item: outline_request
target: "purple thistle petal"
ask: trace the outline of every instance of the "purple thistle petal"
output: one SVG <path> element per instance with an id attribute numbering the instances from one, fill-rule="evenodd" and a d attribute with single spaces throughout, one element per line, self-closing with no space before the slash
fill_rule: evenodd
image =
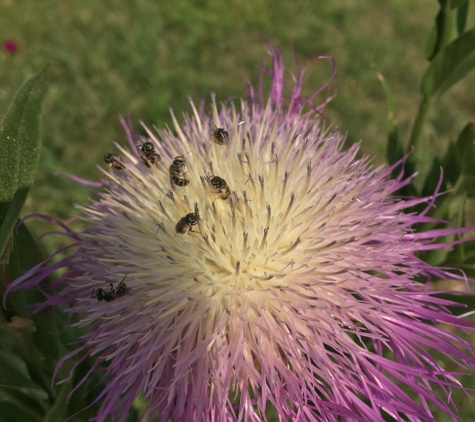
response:
<path id="1" fill-rule="evenodd" d="M 129 143 L 131 151 L 136 155 L 138 156 L 137 147 L 139 143 L 138 137 L 135 133 L 134 129 L 133 128 L 133 124 L 130 118 L 126 121 L 120 113 L 119 115 L 119 119 L 121 124 L 123 128 L 126 133 L 127 139 Z"/>
<path id="2" fill-rule="evenodd" d="M 22 218 L 18 223 L 16 227 L 16 234 L 18 234 L 18 227 L 26 221 L 32 218 L 40 218 L 52 223 L 53 223 L 61 227 L 69 233 L 72 233 L 69 227 L 65 224 L 59 220 L 53 217 L 46 215 L 38 213 L 32 213 Z"/>
<path id="3" fill-rule="evenodd" d="M 56 176 L 64 176 L 72 180 L 82 184 L 86 186 L 88 186 L 100 188 L 104 187 L 103 183 L 90 181 L 67 173 L 61 172 L 54 172 L 56 173 L 52 173 Z"/>

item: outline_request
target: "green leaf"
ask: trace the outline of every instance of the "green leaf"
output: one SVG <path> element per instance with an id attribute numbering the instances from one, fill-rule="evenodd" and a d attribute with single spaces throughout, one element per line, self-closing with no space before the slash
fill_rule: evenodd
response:
<path id="1" fill-rule="evenodd" d="M 3 265 L 7 270 L 4 274 L 4 285 L 0 286 L 0 293 L 3 293 L 6 284 L 19 277 L 26 271 L 43 260 L 30 233 L 23 223 L 18 229 L 18 233 L 13 233 L 11 237 L 12 243 L 12 248 L 7 265 Z M 8 295 L 5 313 L 10 318 L 16 314 L 24 318 L 30 317 L 26 306 L 39 302 L 44 299 L 40 292 L 25 289 L 21 289 Z"/>
<path id="2" fill-rule="evenodd" d="M 388 109 L 387 122 L 387 127 L 388 133 L 386 151 L 386 158 L 389 164 L 392 165 L 404 157 L 404 150 L 399 139 L 398 129 L 394 120 L 394 102 L 391 88 L 381 73 L 377 72 L 377 77 L 381 84 L 385 95 Z M 398 170 L 394 170 L 393 176 L 397 176 Z"/>
<path id="3" fill-rule="evenodd" d="M 389 164 L 391 165 L 395 163 L 404 157 L 404 151 L 399 139 L 398 127 L 394 126 L 388 133 L 386 151 L 386 158 Z M 393 176 L 397 175 L 398 171 L 397 169 L 393 172 Z"/>
<path id="4" fill-rule="evenodd" d="M 469 8 L 469 2 L 468 0 L 464 0 L 464 1 L 459 7 L 456 14 L 456 23 L 457 35 L 460 35 L 465 31 L 467 20 Z"/>
<path id="5" fill-rule="evenodd" d="M 35 328 L 34 332 L 26 339 L 17 338 L 18 348 L 22 351 L 24 360 L 27 364 L 31 377 L 47 391 L 51 394 L 50 387 L 50 378 L 60 353 L 60 340 L 54 311 L 46 310 L 36 313 L 29 317 L 27 306 L 44 301 L 44 297 L 39 291 L 31 289 L 21 289 L 9 295 L 7 303 L 8 311 L 21 316 L 31 318 Z M 15 233 L 13 251 L 9 260 L 10 279 L 14 280 L 43 260 L 42 256 L 34 240 L 25 224 L 21 224 L 18 228 L 18 234 Z M 42 283 L 48 283 L 45 279 Z"/>
<path id="6" fill-rule="evenodd" d="M 461 173 L 461 157 L 459 156 L 457 147 L 455 143 L 450 143 L 446 153 L 442 160 L 442 166 L 444 170 L 444 179 L 448 182 L 453 186 L 457 181 Z"/>
<path id="7" fill-rule="evenodd" d="M 13 236 L 13 250 L 9 262 L 9 275 L 10 280 L 15 280 L 36 265 L 43 261 L 43 258 L 34 239 L 24 223 L 18 227 Z M 15 314 L 25 317 L 29 317 L 29 313 L 25 308 L 31 305 L 44 301 L 44 297 L 39 291 L 31 289 L 21 289 L 8 295 L 7 309 Z M 53 344 L 49 343 L 48 350 L 50 353 Z M 51 331 L 52 327 L 50 325 L 46 331 Z M 35 314 L 31 317 L 35 320 Z M 10 299 L 11 295 L 14 299 Z"/>
<path id="8" fill-rule="evenodd" d="M 35 404 L 31 402 L 31 398 L 26 395 L 13 394 L 9 389 L 0 389 L 0 396 L 5 400 L 1 402 L 0 422 L 42 422 L 43 416 L 43 412 Z"/>
<path id="9" fill-rule="evenodd" d="M 386 154 L 386 158 L 389 164 L 391 165 L 402 159 L 405 155 L 404 150 L 399 138 L 399 132 L 394 119 L 394 103 L 392 89 L 380 72 L 377 72 L 376 75 L 382 86 L 386 99 L 388 109 L 387 122 L 387 129 L 388 133 L 387 137 Z M 400 189 L 399 194 L 405 196 L 417 196 L 417 193 L 413 184 L 411 184 Z M 414 167 L 408 159 L 404 165 L 406 174 L 411 174 L 415 172 Z M 401 169 L 397 168 L 393 170 L 392 174 L 395 179 Z"/>
<path id="10" fill-rule="evenodd" d="M 440 6 L 439 11 L 435 19 L 435 23 L 429 33 L 429 37 L 426 42 L 424 54 L 427 59 L 431 61 L 441 49 L 448 44 L 450 35 L 451 20 L 450 5 L 450 0 L 437 0 Z"/>
<path id="11" fill-rule="evenodd" d="M 475 162 L 474 147 L 473 147 L 475 139 L 475 126 L 473 123 L 469 123 L 463 129 L 455 143 L 450 143 L 446 153 L 442 160 L 442 166 L 444 170 L 444 179 L 448 181 L 453 186 L 455 185 L 462 174 L 471 174 L 475 175 Z"/>
<path id="12" fill-rule="evenodd" d="M 475 150 L 474 146 L 475 138 L 475 125 L 472 123 L 468 123 L 465 127 L 459 136 L 457 140 L 457 147 L 461 156 L 461 171 L 463 175 L 469 174 L 470 175 L 475 176 Z"/>
<path id="13" fill-rule="evenodd" d="M 464 5 L 464 3 L 468 3 L 468 0 L 450 0 L 450 5 L 451 9 L 459 8 L 460 7 Z"/>
<path id="14" fill-rule="evenodd" d="M 425 97 L 429 98 L 443 93 L 462 78 L 475 67 L 475 28 L 462 35 L 438 52 L 423 77 L 421 87 L 422 92 Z"/>
<path id="15" fill-rule="evenodd" d="M 427 251 L 421 255 L 421 258 L 426 262 L 431 265 L 436 266 L 440 266 L 447 260 L 448 252 L 447 250 L 441 249 L 434 249 L 436 250 L 431 250 Z"/>
<path id="16" fill-rule="evenodd" d="M 434 295 L 434 297 L 437 297 L 448 300 L 458 303 L 467 305 L 465 307 L 457 307 L 459 306 L 450 307 L 451 311 L 456 315 L 459 315 L 475 310 L 475 295 L 471 294 L 465 294 L 462 292 L 460 293 L 443 293 Z"/>
<path id="17" fill-rule="evenodd" d="M 40 152 L 40 118 L 42 105 L 48 83 L 47 67 L 45 67 L 22 85 L 9 109 L 0 123 L 0 142 L 2 154 L 0 156 L 0 202 L 7 202 L 12 200 L 16 191 L 21 188 L 29 188 L 33 183 L 37 168 Z"/>
<path id="18" fill-rule="evenodd" d="M 437 42 L 438 38 L 438 34 L 437 25 L 433 25 L 435 26 L 432 26 L 427 37 L 424 47 L 424 57 L 429 61 L 433 58 L 436 53 Z"/>
<path id="19" fill-rule="evenodd" d="M 47 67 L 45 67 L 25 83 L 16 95 L 9 109 L 0 123 L 0 221 L 1 225 L 0 232 L 0 256 L 2 256 L 12 231 L 36 174 L 40 152 L 40 118 L 42 105 L 48 83 Z"/>
<path id="20" fill-rule="evenodd" d="M 40 386 L 30 379 L 27 368 L 23 360 L 15 355 L 0 349 L 0 387 L 5 387 L 18 389 L 41 390 Z"/>
<path id="21" fill-rule="evenodd" d="M 457 193 L 461 194 L 465 192 L 468 197 L 472 197 L 475 196 L 475 176 L 471 175 L 465 175 L 462 179 L 462 181 L 457 190 Z"/>
<path id="22" fill-rule="evenodd" d="M 447 261 L 450 261 L 451 263 L 455 263 L 457 267 L 465 262 L 466 256 L 465 251 L 466 243 L 460 243 L 455 245 L 454 244 L 452 251 L 450 251 L 447 257 Z M 455 222 L 458 227 L 466 227 L 465 217 L 466 195 L 467 194 L 463 194 L 461 198 L 460 205 L 458 208 L 457 218 Z M 460 235 L 455 235 L 455 240 L 459 240 L 464 236 L 459 234 Z"/>
<path id="23" fill-rule="evenodd" d="M 72 378 L 57 388 L 59 390 L 55 398 L 54 403 L 48 410 L 42 422 L 53 422 L 67 420 L 68 398 L 70 392 L 72 387 Z"/>
<path id="24" fill-rule="evenodd" d="M 29 188 L 20 188 L 15 193 L 12 200 L 9 202 L 0 203 L 0 258 L 0 264 L 8 262 L 10 250 L 6 250 L 6 247 L 11 241 L 12 232 L 17 221 L 19 215 L 28 195 Z"/>

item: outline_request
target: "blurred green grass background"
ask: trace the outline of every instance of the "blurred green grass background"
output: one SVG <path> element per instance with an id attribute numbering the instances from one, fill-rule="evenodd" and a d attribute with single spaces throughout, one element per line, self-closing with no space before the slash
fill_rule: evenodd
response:
<path id="1" fill-rule="evenodd" d="M 406 144 L 419 99 L 419 82 L 428 64 L 423 55 L 424 47 L 438 9 L 437 0 L 344 0 L 329 2 L 310 0 L 227 0 L 173 0 L 158 1 L 148 0 L 84 0 L 80 2 L 44 0 L 0 0 L 0 41 L 13 38 L 20 47 L 14 55 L 0 50 L 0 117 L 4 114 L 20 85 L 46 63 L 50 64 L 50 85 L 43 112 L 43 147 L 37 178 L 23 213 L 40 212 L 65 220 L 76 214 L 70 203 L 87 203 L 88 189 L 66 178 L 54 176 L 53 172 L 67 172 L 86 179 L 98 180 L 100 174 L 94 163 L 102 163 L 103 152 L 112 151 L 111 139 L 125 144 L 125 136 L 118 120 L 118 113 L 131 117 L 136 126 L 140 119 L 150 124 L 165 125 L 171 122 L 167 106 L 172 107 L 178 117 L 189 112 L 188 94 L 198 103 L 202 98 L 208 100 L 210 91 L 216 92 L 218 100 L 246 96 L 246 77 L 256 84 L 262 59 L 267 60 L 265 37 L 282 47 L 289 70 L 295 69 L 291 41 L 301 62 L 318 55 L 333 55 L 337 64 L 337 74 L 332 86 L 338 93 L 326 110 L 327 124 L 334 122 L 347 136 L 348 144 L 362 139 L 362 152 L 375 155 L 374 164 L 385 163 L 387 109 L 384 94 L 376 75 L 376 70 L 383 74 L 394 91 L 397 123 Z M 422 171 L 427 170 L 434 155 L 442 154 L 468 121 L 473 121 L 475 116 L 475 76 L 473 72 L 433 105 L 419 149 L 415 153 Z M 329 78 L 332 69 L 328 61 L 313 61 L 308 69 L 305 90 L 310 94 Z M 475 25 L 475 2 L 470 0 L 471 9 L 467 27 Z M 465 398 L 463 420 L 469 421 L 472 407 Z M 39 235 L 41 222 L 29 225 Z"/>
<path id="2" fill-rule="evenodd" d="M 0 0 L 0 26 L 2 39 L 15 39 L 20 46 L 16 54 L 0 53 L 0 114 L 4 113 L 20 84 L 46 63 L 50 64 L 51 82 L 44 109 L 43 148 L 38 175 L 25 210 L 43 212 L 64 219 L 75 214 L 70 202 L 84 203 L 88 190 L 73 181 L 51 175 L 56 171 L 70 172 L 80 177 L 96 180 L 100 176 L 93 163 L 102 163 L 103 153 L 112 149 L 111 140 L 123 142 L 125 138 L 118 120 L 118 113 L 149 123 L 162 125 L 170 122 L 168 105 L 180 116 L 182 111 L 189 112 L 188 94 L 196 101 L 209 97 L 210 90 L 216 92 L 218 100 L 246 95 L 245 77 L 257 83 L 259 68 L 267 47 L 263 36 L 282 47 L 289 69 L 294 66 L 290 42 L 294 42 L 296 52 L 302 62 L 316 55 L 332 55 L 337 61 L 337 77 L 333 84 L 338 94 L 327 109 L 328 123 L 335 122 L 343 132 L 348 132 L 348 142 L 362 141 L 362 151 L 376 155 L 375 163 L 384 162 L 387 109 L 382 89 L 375 76 L 375 68 L 384 75 L 394 90 L 398 125 L 406 142 L 419 99 L 419 81 L 427 65 L 423 55 L 424 44 L 438 9 L 437 0 L 343 0 L 335 2 L 250 0 L 154 1 L 84 0 L 80 2 L 23 0 Z M 472 74 L 448 92 L 432 110 L 419 156 L 429 163 L 432 155 L 441 152 L 475 113 L 474 97 L 466 94 L 475 87 L 475 75 Z M 305 89 L 310 93 L 328 78 L 331 69 L 328 61 L 311 64 Z M 475 22 L 473 9 L 467 27 Z"/>

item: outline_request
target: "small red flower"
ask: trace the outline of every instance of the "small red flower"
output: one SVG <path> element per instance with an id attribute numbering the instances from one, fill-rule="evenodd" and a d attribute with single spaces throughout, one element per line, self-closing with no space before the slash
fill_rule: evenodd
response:
<path id="1" fill-rule="evenodd" d="M 15 41 L 11 39 L 8 39 L 3 42 L 3 48 L 7 53 L 12 54 L 16 53 L 18 49 L 18 43 Z"/>

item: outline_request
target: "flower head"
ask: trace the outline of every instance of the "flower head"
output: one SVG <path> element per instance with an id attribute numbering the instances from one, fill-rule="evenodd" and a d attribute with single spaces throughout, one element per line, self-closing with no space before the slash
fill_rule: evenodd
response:
<path id="1" fill-rule="evenodd" d="M 79 325 L 87 327 L 77 352 L 96 356 L 97 365 L 107 360 L 106 376 L 109 380 L 102 394 L 98 422 L 119 408 L 122 416 L 139 393 L 149 399 L 151 414 L 159 414 L 159 420 L 208 421 L 265 420 L 265 408 L 270 403 L 284 421 L 382 421 L 387 414 L 395 420 L 436 421 L 429 410 L 433 404 L 455 418 L 449 388 L 462 386 L 431 357 L 430 349 L 438 349 L 458 362 L 467 372 L 475 363 L 470 345 L 436 324 L 473 328 L 472 324 L 450 314 L 445 306 L 451 303 L 436 297 L 418 280 L 422 277 L 458 278 L 445 270 L 432 267 L 417 257 L 418 252 L 447 246 L 434 240 L 465 229 L 414 232 L 413 225 L 431 220 L 425 215 L 436 197 L 400 200 L 390 195 L 409 182 L 402 174 L 395 180 L 390 179 L 392 168 L 370 166 L 368 157 L 357 158 L 358 144 L 342 151 L 343 137 L 338 131 L 322 127 L 312 97 L 301 96 L 302 69 L 298 70 L 288 98 L 284 96 L 284 70 L 279 50 L 272 49 L 272 84 L 269 99 L 251 89 L 250 101 L 218 107 L 213 98 L 210 117 L 191 103 L 192 114 L 180 125 L 172 114 L 175 130 L 143 127 L 148 135 L 141 138 L 124 122 L 132 149 L 117 146 L 120 153 L 107 155 L 100 198 L 81 208 L 83 219 L 91 225 L 82 233 L 76 233 L 77 250 L 62 262 L 72 268 L 63 277 L 58 294 L 48 294 L 45 304 L 70 303 L 69 312 L 83 316 Z M 421 214 L 405 214 L 404 209 L 426 202 L 428 208 Z M 8 289 L 17 289 L 26 277 L 11 284 Z M 45 271 L 40 271 L 30 286 L 45 276 Z M 433 391 L 436 384 L 446 399 Z M 302 111 L 305 104 L 311 105 L 311 112 Z"/>
<path id="2" fill-rule="evenodd" d="M 12 54 L 16 53 L 18 49 L 18 44 L 15 40 L 9 39 L 3 41 L 3 48 L 7 53 Z"/>

